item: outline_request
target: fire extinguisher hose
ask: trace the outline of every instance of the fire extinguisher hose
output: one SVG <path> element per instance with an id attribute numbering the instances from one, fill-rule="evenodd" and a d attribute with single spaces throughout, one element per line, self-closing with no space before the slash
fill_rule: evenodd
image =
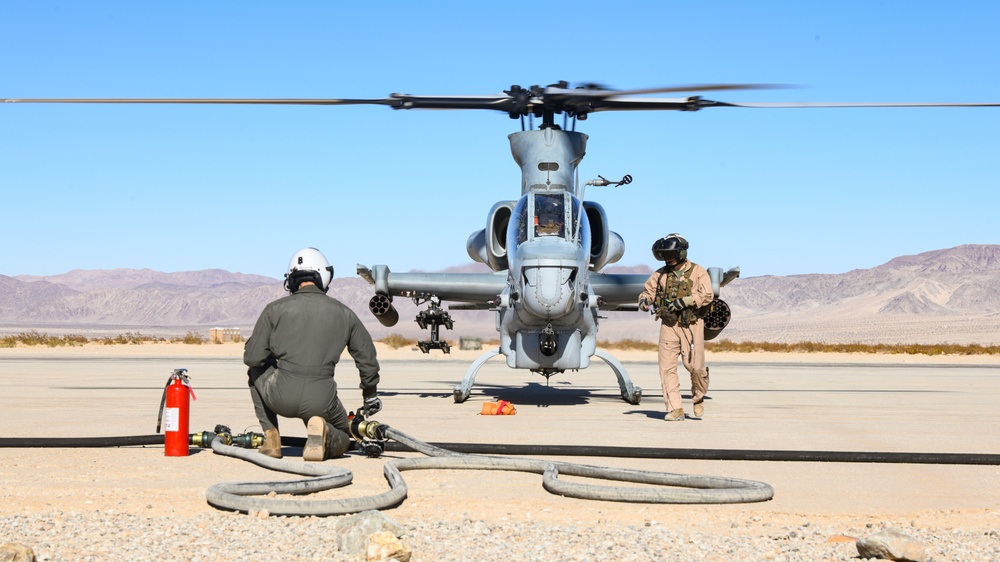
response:
<path id="1" fill-rule="evenodd" d="M 382 468 L 391 490 L 377 495 L 355 498 L 320 500 L 302 500 L 262 497 L 272 492 L 279 494 L 307 494 L 346 485 L 352 481 L 350 470 L 323 463 L 310 464 L 268 457 L 257 452 L 227 445 L 218 440 L 212 441 L 212 450 L 219 454 L 240 458 L 269 469 L 315 477 L 298 480 L 271 482 L 225 483 L 212 486 L 206 493 L 207 502 L 216 507 L 244 512 L 266 510 L 272 515 L 328 516 L 384 509 L 398 505 L 407 496 L 407 486 L 401 474 L 405 470 L 430 469 L 523 471 L 543 475 L 543 488 L 554 494 L 583 499 L 647 503 L 702 504 L 741 503 L 767 501 L 773 497 L 773 488 L 766 483 L 741 479 L 602 467 L 545 460 L 456 453 L 418 440 L 396 429 L 386 427 L 384 436 L 428 456 L 389 460 Z M 567 482 L 559 479 L 560 474 L 623 482 L 649 484 L 661 487 L 606 486 Z"/>

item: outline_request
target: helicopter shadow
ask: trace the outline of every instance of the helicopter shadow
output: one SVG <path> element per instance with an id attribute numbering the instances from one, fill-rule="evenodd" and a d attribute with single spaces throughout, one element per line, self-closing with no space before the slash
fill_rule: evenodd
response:
<path id="1" fill-rule="evenodd" d="M 384 391 L 380 390 L 378 394 L 382 397 L 405 396 L 415 396 L 421 398 L 448 398 L 452 396 L 452 392 L 444 390 L 421 390 L 399 391 Z"/>
<path id="2" fill-rule="evenodd" d="M 486 396 L 489 401 L 505 400 L 513 403 L 517 406 L 534 406 L 539 407 L 580 405 L 587 404 L 594 400 L 600 400 L 604 398 L 604 392 L 598 389 L 576 388 L 557 388 L 540 384 L 536 382 L 529 382 L 524 387 L 513 387 L 502 385 L 477 384 L 473 389 L 472 398 L 478 394 Z"/>
<path id="3" fill-rule="evenodd" d="M 539 407 L 580 405 L 589 403 L 594 400 L 608 400 L 619 401 L 618 392 L 599 388 L 573 388 L 548 386 L 534 382 L 529 382 L 525 386 L 517 387 L 477 383 L 473 388 L 469 401 L 476 401 L 481 395 L 487 401 L 505 400 L 519 406 L 535 406 Z M 451 391 L 423 390 L 412 390 L 410 391 L 393 391 L 379 392 L 382 397 L 399 396 L 416 396 L 422 398 L 450 398 L 454 395 Z M 439 381 L 443 384 L 453 385 L 453 383 Z"/>

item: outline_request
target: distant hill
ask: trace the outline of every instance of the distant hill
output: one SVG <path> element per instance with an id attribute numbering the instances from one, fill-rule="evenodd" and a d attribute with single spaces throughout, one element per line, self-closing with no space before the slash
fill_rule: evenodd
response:
<path id="1" fill-rule="evenodd" d="M 734 319 L 724 336 L 734 340 L 859 342 L 866 343 L 1000 343 L 1000 245 L 965 245 L 952 248 L 899 257 L 875 268 L 854 270 L 843 274 L 822 274 L 754 277 L 735 281 L 723 289 L 723 298 L 732 306 Z"/>
<path id="2" fill-rule="evenodd" d="M 721 337 L 739 341 L 804 341 L 882 343 L 1000 343 L 1000 245 L 968 245 L 899 257 L 877 267 L 844 273 L 754 277 L 736 280 L 723 289 L 722 297 L 733 309 L 733 320 Z M 248 335 L 262 307 L 284 294 L 281 279 L 216 270 L 165 273 L 148 270 L 109 270 L 76 270 L 53 276 L 0 276 L 0 333 L 14 333 L 30 330 L 88 335 L 114 335 L 128 331 L 169 336 L 216 327 L 237 327 Z M 355 310 L 377 339 L 393 332 L 416 338 L 426 337 L 413 320 L 418 308 L 406 299 L 395 299 L 402 320 L 393 329 L 380 326 L 367 310 L 372 288 L 360 278 L 339 278 L 332 281 L 330 294 Z M 638 313 L 608 313 L 600 328 L 601 340 L 631 338 L 653 341 L 657 332 L 649 315 Z M 496 337 L 494 313 L 487 311 L 452 311 L 456 329 L 441 334 L 452 341 L 461 336 Z M 610 273 L 652 273 L 648 266 L 607 268 Z M 449 272 L 485 271 L 485 266 L 474 264 L 449 268 Z"/>

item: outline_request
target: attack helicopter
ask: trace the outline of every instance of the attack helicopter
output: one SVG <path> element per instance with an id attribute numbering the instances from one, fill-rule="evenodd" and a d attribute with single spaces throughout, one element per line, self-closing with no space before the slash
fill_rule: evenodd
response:
<path id="1" fill-rule="evenodd" d="M 592 113 L 610 111 L 695 111 L 718 107 L 767 108 L 906 107 L 996 107 L 999 103 L 827 102 L 722 102 L 691 95 L 670 98 L 645 96 L 655 94 L 775 88 L 781 86 L 754 84 L 709 84 L 622 91 L 590 83 L 571 89 L 566 81 L 547 86 L 512 86 L 498 94 L 463 96 L 421 96 L 394 93 L 384 98 L 352 99 L 261 99 L 191 98 L 187 99 L 85 98 L 5 99 L 1 101 L 28 103 L 144 103 L 300 105 L 381 105 L 396 109 L 493 110 L 521 121 L 521 130 L 508 135 L 513 158 L 521 170 L 520 198 L 496 202 L 488 212 L 484 228 L 472 233 L 466 244 L 469 257 L 490 267 L 492 273 L 397 273 L 385 265 L 357 266 L 357 273 L 375 288 L 368 307 L 382 325 L 394 326 L 400 317 L 392 302 L 394 297 L 411 298 L 416 305 L 429 304 L 415 319 L 422 329 L 431 328 L 431 340 L 419 343 L 422 350 L 449 349 L 439 338 L 439 327 L 451 328 L 453 321 L 440 305 L 447 300 L 452 310 L 494 310 L 501 344 L 477 357 L 453 392 L 455 403 L 467 401 L 479 370 L 491 358 L 504 354 L 508 367 L 528 370 L 546 377 L 588 367 L 593 356 L 607 363 L 616 375 L 623 400 L 638 405 L 643 390 L 632 383 L 622 363 L 595 345 L 601 311 L 635 311 L 647 275 L 602 273 L 603 268 L 618 261 L 624 254 L 624 239 L 612 230 L 602 205 L 585 199 L 587 187 L 628 185 L 633 179 L 627 175 L 616 181 L 599 177 L 580 184 L 577 169 L 586 151 L 588 136 L 575 128 Z M 707 267 L 716 298 L 706 316 L 706 339 L 715 338 L 732 318 L 728 305 L 719 298 L 721 288 L 739 276 L 739 268 Z"/>
<path id="2" fill-rule="evenodd" d="M 449 307 L 453 310 L 494 310 L 500 339 L 500 347 L 485 351 L 469 368 L 461 383 L 454 386 L 453 397 L 458 404 L 469 398 L 478 370 L 493 357 L 503 354 L 509 368 L 526 369 L 546 377 L 588 367 L 593 356 L 607 363 L 615 374 L 623 400 L 638 405 L 643 389 L 633 384 L 624 366 L 613 355 L 597 347 L 596 339 L 601 311 L 634 311 L 648 275 L 601 273 L 602 269 L 624 256 L 624 239 L 611 229 L 607 213 L 598 202 L 585 200 L 586 187 L 629 185 L 631 176 L 614 181 L 602 177 L 579 184 L 577 167 L 585 155 L 588 136 L 575 130 L 577 121 L 586 119 L 591 111 L 628 108 L 640 99 L 623 97 L 653 91 L 617 92 L 593 85 L 569 90 L 566 81 L 543 88 L 513 86 L 500 95 L 467 97 L 415 96 L 392 94 L 396 109 L 493 109 L 521 120 L 521 130 L 508 136 L 514 160 L 521 170 L 521 198 L 496 202 L 487 214 L 485 228 L 472 233 L 465 246 L 471 259 L 488 266 L 493 273 L 473 274 L 437 273 L 392 273 L 387 265 L 358 266 L 358 274 L 374 286 L 376 293 L 369 302 L 369 309 L 384 326 L 395 326 L 399 316 L 391 301 L 395 297 L 411 298 L 416 304 L 431 303 L 416 319 L 421 328 L 431 327 L 431 341 L 418 342 L 422 350 L 448 347 L 437 338 L 442 324 L 451 329 L 451 317 L 439 307 L 440 300 L 463 303 Z M 727 304 L 718 299 L 721 287 L 739 276 L 738 266 L 723 272 L 722 268 L 708 268 L 716 298 L 706 316 L 706 339 L 714 338 L 726 327 L 732 315 Z M 732 89 L 730 85 L 715 85 L 708 89 Z M 557 114 L 565 118 L 562 126 L 556 123 Z"/>

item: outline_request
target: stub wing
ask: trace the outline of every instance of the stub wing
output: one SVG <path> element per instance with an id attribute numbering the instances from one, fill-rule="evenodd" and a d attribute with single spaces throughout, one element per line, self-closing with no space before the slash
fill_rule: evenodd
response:
<path id="1" fill-rule="evenodd" d="M 591 273 L 588 278 L 593 293 L 603 298 L 602 310 L 615 311 L 633 311 L 638 310 L 637 302 L 644 289 L 644 285 L 649 276 L 644 274 L 613 274 Z M 739 267 L 731 268 L 724 272 L 721 268 L 711 267 L 706 269 L 712 282 L 714 295 L 718 299 L 722 287 L 739 277 L 740 273 Z"/>
<path id="2" fill-rule="evenodd" d="M 493 306 L 493 300 L 507 287 L 507 272 L 481 273 L 393 273 L 384 265 L 376 265 L 371 268 L 358 264 L 357 269 L 358 275 L 374 285 L 376 294 L 414 298 L 425 298 L 436 297 L 442 301 L 465 303 L 460 309 L 487 309 Z"/>
<path id="3" fill-rule="evenodd" d="M 636 311 L 639 295 L 644 291 L 644 285 L 649 276 L 645 274 L 615 274 L 589 273 L 589 282 L 593 293 L 602 298 L 603 303 L 600 307 L 601 310 L 616 311 Z"/>

